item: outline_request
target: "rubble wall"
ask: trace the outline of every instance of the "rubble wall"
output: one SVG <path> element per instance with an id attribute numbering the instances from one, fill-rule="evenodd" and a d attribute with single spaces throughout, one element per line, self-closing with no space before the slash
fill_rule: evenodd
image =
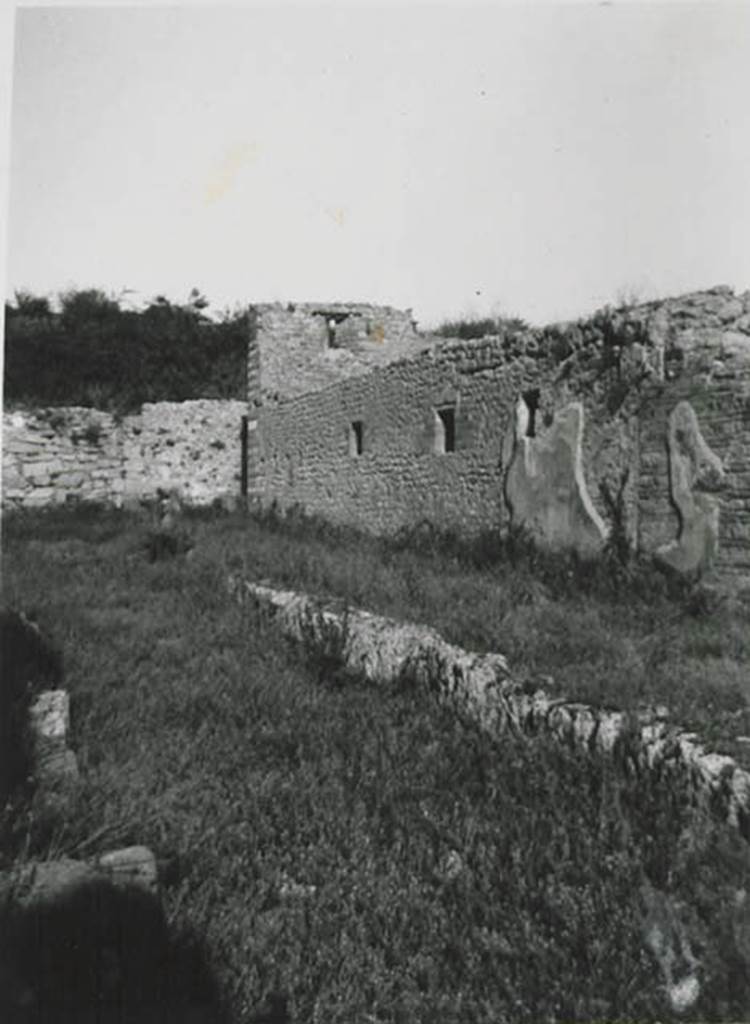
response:
<path id="1" fill-rule="evenodd" d="M 164 402 L 145 404 L 139 413 L 118 418 L 99 410 L 81 407 L 59 407 L 5 412 L 3 422 L 2 500 L 5 508 L 41 506 L 86 501 L 121 506 L 125 501 L 155 498 L 160 489 L 177 491 L 187 503 L 200 505 L 239 494 L 241 469 L 240 431 L 245 402 L 197 400 L 178 403 Z"/>
<path id="2" fill-rule="evenodd" d="M 736 297 L 728 287 L 717 288 L 619 310 L 605 310 L 586 320 L 469 341 L 424 336 L 402 355 L 394 345 L 387 359 L 325 383 L 315 375 L 301 378 L 307 391 L 283 395 L 258 386 L 249 395 L 258 413 L 256 491 L 264 503 L 293 506 L 379 534 L 429 521 L 436 526 L 469 534 L 506 525 L 511 513 L 504 496 L 514 409 L 523 395 L 533 404 L 531 436 L 542 439 L 560 408 L 581 402 L 586 413 L 580 453 L 582 474 L 595 511 L 610 528 L 618 518 L 635 547 L 651 552 L 675 539 L 681 523 L 671 492 L 667 440 L 670 416 L 680 401 L 690 401 L 706 442 L 724 466 L 719 504 L 719 542 L 716 564 L 721 574 L 750 575 L 750 291 Z M 454 451 L 440 449 L 446 411 L 452 419 Z M 274 356 L 282 363 L 288 338 L 281 332 Z M 297 336 L 294 359 L 304 359 L 304 342 Z M 258 355 L 260 381 L 265 381 L 264 350 Z"/>

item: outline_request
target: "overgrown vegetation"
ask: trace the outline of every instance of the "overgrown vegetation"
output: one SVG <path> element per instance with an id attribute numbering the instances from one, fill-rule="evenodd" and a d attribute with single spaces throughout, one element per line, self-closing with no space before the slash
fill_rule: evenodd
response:
<path id="1" fill-rule="evenodd" d="M 431 331 L 438 336 L 468 340 L 482 338 L 488 336 L 502 336 L 525 330 L 528 326 L 524 320 L 518 317 L 493 316 L 484 318 L 478 317 L 468 317 L 443 321 Z"/>
<path id="2" fill-rule="evenodd" d="M 194 289 L 186 303 L 174 305 L 159 295 L 140 312 L 124 308 L 119 300 L 94 289 L 64 292 L 59 299 L 60 312 L 54 312 L 47 298 L 17 292 L 14 303 L 5 306 L 5 403 L 34 406 L 83 405 L 118 412 L 132 411 L 147 401 L 171 400 L 178 401 L 194 398 L 243 398 L 248 337 L 252 326 L 250 313 L 227 311 L 215 322 L 204 313 L 209 302 Z"/>
<path id="3" fill-rule="evenodd" d="M 501 649 L 530 673 L 555 666 L 565 677 L 638 674 L 639 658 L 655 668 L 654 688 L 683 689 L 687 660 L 701 665 L 694 702 L 707 705 L 733 686 L 712 676 L 711 659 L 736 657 L 734 700 L 738 701 L 748 633 L 737 620 L 692 620 L 659 589 L 603 595 L 594 579 L 575 598 L 574 563 L 543 571 L 518 540 L 514 560 L 479 569 L 467 554 L 425 537 L 421 552 L 365 539 L 296 518 L 192 517 L 193 557 L 150 562 L 143 549 L 150 523 L 118 512 L 56 511 L 13 516 L 5 526 L 4 600 L 17 607 L 35 607 L 42 626 L 63 649 L 72 701 L 73 739 L 85 781 L 75 815 L 63 823 L 20 818 L 5 851 L 88 853 L 141 841 L 178 866 L 164 896 L 170 926 L 187 925 L 203 934 L 237 1021 L 247 1019 L 270 992 L 285 994 L 293 1022 L 550 1022 L 678 1019 L 666 996 L 660 962 L 644 945 L 642 886 L 650 883 L 675 901 L 699 962 L 701 996 L 692 1011 L 696 1020 L 745 1019 L 750 1011 L 750 966 L 738 893 L 750 887 L 748 848 L 734 831 L 696 813 L 672 778 L 625 772 L 619 760 L 593 759 L 537 739 L 496 742 L 417 692 L 375 690 L 354 679 L 334 679 L 302 649 L 286 644 L 262 616 L 249 615 L 227 597 L 226 575 L 235 570 L 435 625 L 466 644 Z M 657 649 L 676 661 L 671 678 Z"/>
<path id="4" fill-rule="evenodd" d="M 325 595 L 396 618 L 424 622 L 467 649 L 500 651 L 507 656 L 517 678 L 571 698 L 606 706 L 632 708 L 644 705 L 667 705 L 676 721 L 701 732 L 714 747 L 750 765 L 749 745 L 735 739 L 750 734 L 750 651 L 749 608 L 740 601 L 731 602 L 703 587 L 663 573 L 648 558 L 635 555 L 616 529 L 602 559 L 591 562 L 570 554 L 542 553 L 522 530 L 502 535 L 491 531 L 470 540 L 424 523 L 387 539 L 376 539 L 291 510 L 283 515 L 273 509 L 245 519 L 227 519 L 196 538 L 232 569 L 249 577 Z M 610 492 L 616 515 L 622 515 L 623 478 Z"/>

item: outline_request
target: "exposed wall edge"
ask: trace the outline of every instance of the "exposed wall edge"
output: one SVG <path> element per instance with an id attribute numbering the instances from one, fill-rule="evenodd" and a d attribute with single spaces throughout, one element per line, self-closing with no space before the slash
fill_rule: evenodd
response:
<path id="1" fill-rule="evenodd" d="M 344 665 L 374 683 L 387 683 L 404 679 L 429 685 L 440 699 L 454 700 L 494 734 L 509 732 L 528 735 L 544 731 L 586 749 L 606 752 L 623 742 L 641 766 L 649 768 L 670 762 L 685 769 L 687 783 L 750 841 L 750 773 L 739 767 L 731 757 L 706 751 L 696 735 L 669 721 L 665 708 L 648 708 L 633 712 L 596 707 L 551 696 L 542 689 L 529 694 L 512 678 L 506 659 L 500 653 L 475 653 L 450 644 L 432 627 L 411 623 L 402 623 L 358 609 L 338 611 L 311 596 L 294 591 L 280 590 L 232 576 L 227 585 L 237 599 L 271 615 L 285 636 L 337 650 Z"/>

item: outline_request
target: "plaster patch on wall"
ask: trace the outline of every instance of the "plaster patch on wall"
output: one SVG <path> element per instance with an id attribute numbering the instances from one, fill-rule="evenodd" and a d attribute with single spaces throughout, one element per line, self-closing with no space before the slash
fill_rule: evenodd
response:
<path id="1" fill-rule="evenodd" d="M 709 492 L 719 489 L 724 481 L 724 470 L 721 461 L 708 445 L 702 435 L 694 409 L 688 401 L 680 401 L 669 416 L 667 445 L 669 461 L 670 494 L 679 519 L 679 531 L 676 539 L 656 550 L 657 560 L 683 574 L 702 573 L 712 565 L 718 548 L 719 532 L 719 501 Z"/>
<path id="2" fill-rule="evenodd" d="M 505 483 L 505 496 L 513 523 L 526 526 L 538 542 L 549 548 L 560 550 L 572 548 L 586 555 L 598 553 L 606 539 L 607 529 L 589 495 L 584 476 L 582 455 L 583 407 L 580 402 L 571 403 L 555 413 L 552 424 L 538 436 L 530 436 L 530 410 L 524 398 L 519 398 L 516 407 L 511 449 Z"/>

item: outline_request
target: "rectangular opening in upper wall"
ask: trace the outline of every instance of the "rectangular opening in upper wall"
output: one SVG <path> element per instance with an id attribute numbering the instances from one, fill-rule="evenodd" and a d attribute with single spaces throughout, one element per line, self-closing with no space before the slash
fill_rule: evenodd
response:
<path id="1" fill-rule="evenodd" d="M 436 411 L 435 424 L 435 453 L 442 454 L 455 451 L 455 442 L 456 438 L 455 429 L 455 407 L 445 407 Z"/>
<path id="2" fill-rule="evenodd" d="M 351 423 L 349 434 L 349 454 L 352 456 L 358 456 L 363 454 L 363 422 L 358 420 Z"/>

